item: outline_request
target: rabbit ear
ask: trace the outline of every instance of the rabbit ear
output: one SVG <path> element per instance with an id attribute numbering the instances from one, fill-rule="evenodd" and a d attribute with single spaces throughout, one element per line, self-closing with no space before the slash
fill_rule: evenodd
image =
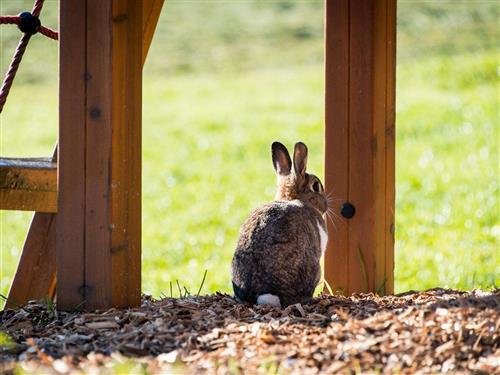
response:
<path id="1" fill-rule="evenodd" d="M 273 165 L 275 170 L 278 175 L 286 176 L 290 174 L 292 162 L 289 153 L 287 149 L 284 145 L 279 142 L 272 142 L 272 155 Z"/>
<path id="2" fill-rule="evenodd" d="M 305 178 L 307 163 L 308 151 L 307 147 L 304 143 L 300 142 L 295 143 L 294 156 L 294 170 L 297 177 Z"/>

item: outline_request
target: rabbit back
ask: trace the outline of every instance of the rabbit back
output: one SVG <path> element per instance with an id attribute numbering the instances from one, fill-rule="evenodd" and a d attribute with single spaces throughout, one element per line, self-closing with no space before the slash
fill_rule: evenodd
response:
<path id="1" fill-rule="evenodd" d="M 252 303 L 258 302 L 259 296 L 270 295 L 279 297 L 282 306 L 305 301 L 311 298 L 320 277 L 320 258 L 322 254 L 322 229 L 325 234 L 325 227 L 323 218 L 315 209 L 297 200 L 290 201 L 273 201 L 253 211 L 242 226 L 235 254 L 233 258 L 232 267 L 233 288 L 236 296 L 241 300 Z"/>

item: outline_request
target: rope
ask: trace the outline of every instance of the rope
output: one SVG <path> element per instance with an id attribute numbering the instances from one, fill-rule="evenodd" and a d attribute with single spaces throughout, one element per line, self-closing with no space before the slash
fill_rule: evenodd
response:
<path id="1" fill-rule="evenodd" d="M 35 0 L 35 2 L 31 13 L 32 13 L 33 16 L 39 17 L 40 14 L 43 6 L 44 0 Z"/>
<path id="2" fill-rule="evenodd" d="M 58 40 L 58 32 L 51 29 L 42 25 L 37 32 L 49 38 L 54 40 Z M 21 17 L 19 16 L 0 16 L 0 24 L 12 24 L 19 25 L 21 21 Z"/>
<path id="3" fill-rule="evenodd" d="M 59 34 L 55 31 L 40 25 L 38 19 L 39 16 L 42 9 L 44 0 L 35 0 L 31 15 L 35 17 L 39 26 L 35 29 L 33 33 L 24 33 L 17 46 L 12 60 L 0 89 L 0 113 L 2 112 L 14 79 L 31 36 L 38 32 L 47 37 L 57 40 Z M 22 20 L 22 16 L 0 16 L 0 24 L 15 24 L 19 26 Z"/>
<path id="4" fill-rule="evenodd" d="M 31 37 L 32 36 L 28 34 L 24 34 L 21 39 L 16 49 L 12 60 L 3 82 L 2 86 L 0 90 L 0 113 L 2 112 L 9 93 L 20 63 L 26 48 Z"/>

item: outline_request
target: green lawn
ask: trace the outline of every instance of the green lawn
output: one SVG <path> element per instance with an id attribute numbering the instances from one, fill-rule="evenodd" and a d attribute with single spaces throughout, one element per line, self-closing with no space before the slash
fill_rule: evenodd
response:
<path id="1" fill-rule="evenodd" d="M 143 202 L 143 290 L 156 296 L 163 292 L 170 295 L 169 281 L 178 281 L 193 291 L 199 287 L 204 271 L 208 270 L 203 292 L 230 291 L 229 266 L 240 225 L 250 210 L 273 197 L 275 180 L 269 154 L 270 143 L 276 138 L 290 145 L 300 138 L 310 146 L 310 170 L 322 174 L 323 83 L 321 56 L 321 27 L 318 35 L 317 19 L 321 20 L 321 11 L 303 2 L 297 9 L 285 7 L 291 2 L 275 2 L 270 9 L 252 2 L 231 3 L 234 13 L 215 2 L 231 33 L 212 21 L 199 26 L 207 29 L 207 42 L 227 47 L 209 54 L 192 29 L 185 29 L 195 40 L 186 46 L 186 36 L 179 31 L 168 34 L 174 17 L 186 12 L 185 3 L 172 1 L 172 12 L 162 17 L 159 36 L 154 42 L 144 77 Z M 478 42 L 474 48 L 439 49 L 440 53 L 408 52 L 419 26 L 403 22 L 413 13 L 407 2 L 402 2 L 400 9 L 400 37 L 397 83 L 397 173 L 396 292 L 440 286 L 467 289 L 499 285 L 499 182 L 499 54 L 491 45 L 491 34 L 498 33 L 485 11 L 463 28 L 467 43 L 475 35 Z M 56 138 L 57 103 L 55 58 L 56 48 L 47 44 L 46 49 L 55 64 L 46 71 L 47 79 L 17 81 L 1 119 L 1 155 L 50 155 Z M 6 294 L 25 234 L 30 213 L 0 212 L 0 293 Z M 246 14 L 259 13 L 260 28 L 251 29 Z M 271 28 L 273 16 L 287 12 L 283 22 Z M 239 27 L 248 31 L 239 39 L 230 39 Z M 444 43 L 432 34 L 426 40 L 434 46 Z M 26 59 L 30 65 L 42 46 L 32 46 L 36 51 Z M 462 2 L 451 22 L 455 25 L 464 7 Z M 246 42 L 255 49 L 256 58 L 242 47 Z M 475 28 L 479 23 L 490 26 L 481 35 Z M 182 45 L 170 61 L 166 52 Z M 296 31 L 292 42 L 282 30 Z M 296 56 L 288 47 L 294 40 L 297 45 Z M 194 21 L 203 20 L 201 12 L 194 12 Z M 432 10 L 421 5 L 420 16 Z M 301 14 L 314 14 L 313 23 Z M 6 60 L 2 43 L 2 63 Z M 206 59 L 206 67 L 198 59 Z M 285 45 L 284 51 L 275 48 Z"/>

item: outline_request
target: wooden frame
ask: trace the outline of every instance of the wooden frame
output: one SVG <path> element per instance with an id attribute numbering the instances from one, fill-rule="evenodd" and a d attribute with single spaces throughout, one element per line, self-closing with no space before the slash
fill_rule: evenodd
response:
<path id="1" fill-rule="evenodd" d="M 10 308 L 26 304 L 30 300 L 47 297 L 51 299 L 55 296 L 56 278 L 55 245 L 55 213 L 36 212 L 33 216 L 13 280 L 10 287 L 5 307 Z M 45 163 L 51 171 L 45 176 L 50 180 L 57 181 L 57 148 L 56 148 L 51 159 Z M 53 197 L 48 193 L 40 200 L 45 201 L 54 201 L 53 205 L 56 207 L 57 203 L 57 194 Z M 29 171 L 30 167 L 23 158 L 21 164 L 25 165 L 25 169 Z M 17 206 L 12 208 L 19 209 Z"/>
<path id="2" fill-rule="evenodd" d="M 68 310 L 134 306 L 140 304 L 141 264 L 141 107 L 142 68 L 164 0 L 84 0 L 60 2 L 60 111 L 59 152 L 56 189 L 55 160 L 3 160 L 0 164 L 0 209 L 25 209 L 36 210 L 7 301 L 7 307 L 24 304 L 29 300 L 57 294 L 58 308 Z M 325 186 L 335 197 L 353 205 L 357 211 L 352 218 L 342 220 L 335 228 L 328 224 L 330 236 L 325 262 L 325 278 L 334 289 L 347 293 L 363 291 L 393 293 L 394 241 L 394 172 L 395 152 L 394 135 L 396 0 L 325 0 Z"/>
<path id="3" fill-rule="evenodd" d="M 370 291 L 385 294 L 393 293 L 395 169 L 395 114 L 396 0 L 325 0 L 325 187 L 336 198 L 340 198 L 344 204 L 352 203 L 356 211 L 352 218 L 342 218 L 336 228 L 329 222 L 328 227 L 330 235 L 325 260 L 325 277 L 332 288 L 347 294 Z"/>
<path id="4" fill-rule="evenodd" d="M 50 158 L 2 158 L 0 161 L 0 209 L 8 210 L 11 209 L 44 212 L 57 212 L 57 163 Z"/>
<path id="5" fill-rule="evenodd" d="M 130 306 L 139 304 L 140 291 L 140 77 L 160 14 L 164 0 L 146 0 L 139 2 L 120 0 L 112 0 L 106 3 L 99 1 L 85 1 L 62 5 L 61 20 L 69 21 L 62 13 L 77 10 L 70 7 L 80 7 L 80 21 L 73 19 L 74 23 L 66 22 L 60 33 L 67 43 L 61 48 L 70 48 L 69 55 L 61 51 L 61 65 L 70 70 L 65 82 L 71 75 L 71 69 L 78 70 L 78 64 L 73 64 L 76 53 L 82 53 L 81 46 L 86 44 L 88 27 L 94 30 L 90 38 L 113 38 L 115 49 L 110 58 L 116 65 L 107 63 L 108 68 L 113 68 L 111 75 L 115 94 L 110 101 L 112 108 L 129 108 L 120 116 L 120 110 L 114 112 L 113 123 L 107 122 L 105 126 L 116 130 L 112 133 L 115 147 L 111 147 L 111 160 L 122 160 L 111 165 L 111 188 L 114 193 L 112 198 L 106 198 L 111 205 L 104 214 L 118 219 L 107 227 L 111 229 L 109 252 L 107 256 L 107 274 L 115 273 L 110 280 L 99 279 L 97 283 L 105 283 L 104 289 L 112 287 L 111 296 L 103 298 L 104 303 L 96 302 L 94 298 L 87 299 L 89 284 L 72 283 L 80 289 L 77 294 L 63 278 L 73 278 L 68 272 L 60 272 L 59 279 L 58 307 L 68 309 L 77 307 L 90 309 L 101 305 Z M 25 304 L 28 300 L 54 296 L 55 289 L 56 251 L 56 219 L 59 215 L 35 212 L 5 307 L 12 307 Z M 63 249 L 76 231 L 70 224 L 78 224 L 78 220 L 69 222 L 67 228 L 60 218 L 58 232 L 64 234 L 59 237 L 59 252 L 58 261 L 60 270 L 77 263 L 83 264 L 81 246 L 79 254 L 70 253 L 78 258 L 76 262 Z M 78 165 L 78 153 L 66 148 L 63 152 L 66 170 L 59 168 L 59 172 L 63 171 L 67 194 L 62 194 L 59 200 L 65 199 L 64 205 L 78 204 L 78 185 L 68 186 L 72 179 L 69 169 Z M 83 15 L 88 18 L 87 10 L 98 11 L 107 6 L 107 14 L 113 10 L 113 24 L 105 28 L 107 36 L 99 36 L 94 23 L 82 24 Z M 72 106 L 82 106 L 82 91 L 68 89 L 60 103 L 61 117 L 72 115 L 68 108 Z M 98 249 L 96 259 L 87 258 L 89 269 L 100 262 L 102 254 Z M 74 134 L 65 127 L 59 137 L 70 142 Z M 82 76 L 75 78 L 76 83 L 83 76 L 86 82 L 90 77 L 85 69 Z M 74 279 L 83 280 L 85 276 L 83 268 Z M 124 74 L 136 77 L 134 82 L 122 78 Z M 134 169 L 129 163 L 139 156 Z M 71 35 L 79 27 L 84 27 L 79 34 Z M 85 122 L 81 122 L 76 134 L 84 128 Z M 127 130 L 122 119 L 130 119 Z M 129 58 L 123 65 L 115 62 Z M 90 271 L 90 280 L 97 276 Z M 133 38 L 133 50 L 128 46 Z M 81 220 L 79 229 L 84 233 Z M 52 180 L 56 172 L 50 171 Z M 135 12 L 132 17 L 127 15 L 131 11 Z M 37 286 L 28 290 L 27 285 Z M 132 18 L 134 26 L 128 26 Z M 13 209 L 21 209 L 14 204 Z M 135 105 L 133 110 L 128 103 Z M 73 38 L 72 43 L 66 38 Z M 125 178 L 126 184 L 120 183 Z"/>

